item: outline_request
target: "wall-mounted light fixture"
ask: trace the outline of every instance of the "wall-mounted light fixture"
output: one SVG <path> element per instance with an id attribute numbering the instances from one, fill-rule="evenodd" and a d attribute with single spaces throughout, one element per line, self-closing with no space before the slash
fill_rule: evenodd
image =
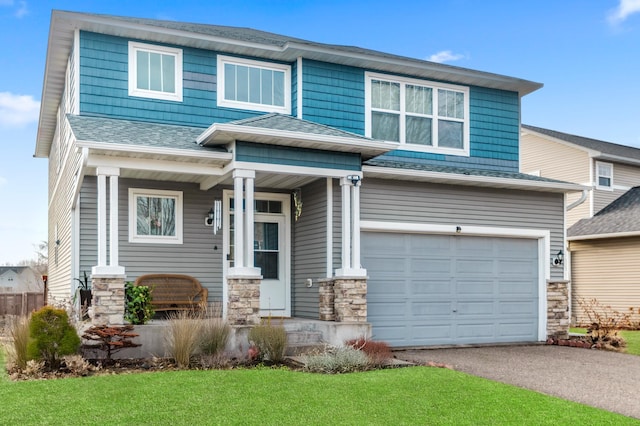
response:
<path id="1" fill-rule="evenodd" d="M 205 226 L 212 227 L 214 234 L 217 234 L 217 231 L 221 229 L 222 217 L 222 200 L 214 200 L 213 207 L 209 210 L 205 216 L 204 220 Z"/>
<path id="2" fill-rule="evenodd" d="M 208 226 L 213 226 L 214 222 L 214 217 L 215 213 L 213 208 L 211 208 L 205 217 L 205 225 Z"/>
<path id="3" fill-rule="evenodd" d="M 462 228 L 460 226 L 456 226 L 456 233 L 460 233 L 462 232 Z"/>
<path id="4" fill-rule="evenodd" d="M 561 266 L 563 265 L 564 255 L 562 250 L 560 250 L 552 260 L 552 265 L 555 266 Z"/>
<path id="5" fill-rule="evenodd" d="M 357 186 L 358 184 L 361 180 L 361 176 L 357 175 L 350 175 L 346 176 L 347 181 L 348 180 L 351 181 L 351 182 L 353 186 Z"/>

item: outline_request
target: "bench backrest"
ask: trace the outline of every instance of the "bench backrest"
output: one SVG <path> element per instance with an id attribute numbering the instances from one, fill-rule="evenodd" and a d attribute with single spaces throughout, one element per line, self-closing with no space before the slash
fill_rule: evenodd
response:
<path id="1" fill-rule="evenodd" d="M 187 275 L 173 274 L 147 274 L 137 278 L 134 285 L 141 285 L 148 286 L 151 290 L 152 299 L 154 303 L 169 301 L 183 300 L 187 301 L 200 302 L 206 301 L 207 295 L 207 291 L 196 278 Z"/>

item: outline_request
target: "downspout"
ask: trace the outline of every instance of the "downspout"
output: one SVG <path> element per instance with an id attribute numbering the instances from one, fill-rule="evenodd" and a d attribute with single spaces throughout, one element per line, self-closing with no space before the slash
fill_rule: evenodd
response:
<path id="1" fill-rule="evenodd" d="M 571 303 L 572 299 L 572 295 L 571 268 L 571 253 L 567 244 L 565 248 L 565 268 L 564 279 L 569 281 L 567 290 L 568 292 L 567 296 L 568 300 L 568 310 L 569 320 L 572 316 L 572 307 Z M 564 233 L 565 245 L 566 243 L 567 230 L 566 227 L 566 212 L 567 212 L 584 203 L 587 198 L 588 192 L 592 189 L 583 189 L 581 197 L 577 200 L 569 205 L 565 207 L 565 226 Z"/>
<path id="2" fill-rule="evenodd" d="M 580 198 L 565 208 L 565 211 L 569 211 L 578 206 L 582 204 L 586 200 L 588 193 L 591 189 L 586 189 L 582 191 L 582 194 Z"/>

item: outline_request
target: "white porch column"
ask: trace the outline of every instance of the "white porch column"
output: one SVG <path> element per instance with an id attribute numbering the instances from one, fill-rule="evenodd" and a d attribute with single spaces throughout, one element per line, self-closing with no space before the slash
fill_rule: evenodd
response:
<path id="1" fill-rule="evenodd" d="M 232 277 L 260 277 L 260 269 L 254 267 L 254 254 L 253 250 L 254 230 L 254 187 L 255 171 L 251 170 L 235 170 L 233 174 L 234 182 L 234 234 L 234 267 L 230 269 L 228 275 Z"/>
<path id="2" fill-rule="evenodd" d="M 327 244 L 326 255 L 326 276 L 330 278 L 333 274 L 333 178 L 327 178 L 327 208 L 326 215 L 327 219 L 326 226 L 326 240 Z"/>
<path id="3" fill-rule="evenodd" d="M 98 254 L 97 267 L 103 267 L 107 265 L 107 226 L 106 203 L 106 175 L 98 173 L 97 182 L 97 230 Z"/>
<path id="4" fill-rule="evenodd" d="M 342 270 L 351 270 L 351 193 L 350 195 L 351 187 L 351 182 L 345 178 L 342 178 L 340 183 L 342 191 Z"/>
<path id="5" fill-rule="evenodd" d="M 109 179 L 110 195 L 110 217 L 109 222 L 110 226 L 109 251 L 109 266 L 119 266 L 119 256 L 118 215 L 119 211 L 118 196 L 118 180 L 119 170 L 117 174 L 111 175 Z"/>
<path id="6" fill-rule="evenodd" d="M 234 268 L 244 268 L 244 249 L 243 242 L 244 244 L 243 232 L 244 228 L 243 213 L 244 196 L 243 191 L 243 180 L 242 176 L 238 176 L 235 171 L 233 176 L 234 180 Z"/>
<path id="7" fill-rule="evenodd" d="M 119 265 L 118 221 L 118 177 L 120 172 L 119 168 L 109 167 L 98 167 L 96 171 L 97 177 L 97 218 L 98 258 L 97 265 L 92 268 L 92 275 L 124 275 L 124 268 Z M 106 187 L 107 177 L 109 177 L 109 212 L 107 212 L 107 189 Z M 107 259 L 107 225 L 109 225 L 109 259 Z"/>
<path id="8" fill-rule="evenodd" d="M 245 214 L 246 224 L 246 243 L 245 247 L 246 251 L 246 266 L 251 268 L 254 267 L 254 178 L 245 178 L 245 194 L 246 210 Z"/>
<path id="9" fill-rule="evenodd" d="M 359 187 L 361 180 L 361 175 L 356 174 L 341 178 L 342 196 L 342 268 L 336 271 L 336 277 L 366 278 L 366 270 L 361 268 L 360 257 L 360 194 Z"/>
<path id="10" fill-rule="evenodd" d="M 361 267 L 360 250 L 360 195 L 359 186 L 360 182 L 356 182 L 352 188 L 352 221 L 353 225 L 352 230 L 352 257 L 351 264 L 354 269 L 358 269 Z"/>

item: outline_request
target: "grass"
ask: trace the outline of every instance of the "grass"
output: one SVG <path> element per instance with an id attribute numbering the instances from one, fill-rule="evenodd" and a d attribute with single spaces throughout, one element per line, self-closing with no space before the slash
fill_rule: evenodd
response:
<path id="1" fill-rule="evenodd" d="M 532 425 L 581 423 L 586 424 L 639 424 L 636 420 L 601 410 L 450 370 L 425 367 L 414 367 L 338 375 L 323 375 L 276 369 L 181 371 L 119 375 L 43 381 L 11 382 L 4 376 L 0 378 L 0 424 L 170 424 L 174 425 L 213 424 L 308 425 L 323 424 L 355 425 L 422 424 L 437 425 L 528 424 Z M 0 368 L 4 371 L 4 365 L 0 359 Z"/>
<path id="2" fill-rule="evenodd" d="M 627 346 L 625 352 L 629 354 L 636 355 L 640 356 L 640 330 L 624 330 L 620 331 L 620 335 L 626 340 Z M 586 328 L 571 327 L 569 332 L 576 333 L 586 333 Z"/>

